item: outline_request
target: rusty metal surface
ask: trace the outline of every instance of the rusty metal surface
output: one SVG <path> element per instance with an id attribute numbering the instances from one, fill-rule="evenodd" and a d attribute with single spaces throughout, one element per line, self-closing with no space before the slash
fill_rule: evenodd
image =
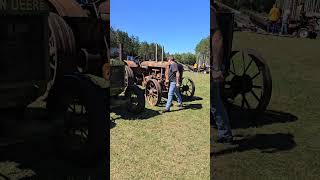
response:
<path id="1" fill-rule="evenodd" d="M 136 62 L 131 61 L 125 60 L 123 61 L 131 68 L 136 68 L 140 66 L 135 63 Z"/>
<path id="2" fill-rule="evenodd" d="M 144 67 L 154 67 L 163 68 L 167 68 L 169 65 L 169 63 L 164 61 L 165 62 L 157 61 L 159 62 L 153 61 L 143 61 L 145 62 L 141 62 L 141 66 Z"/>
<path id="3" fill-rule="evenodd" d="M 74 0 L 48 0 L 55 8 L 58 13 L 60 16 L 75 17 L 88 17 L 88 15 L 86 11 L 81 7 L 79 3 L 78 3 Z"/>
<path id="4" fill-rule="evenodd" d="M 106 1 L 101 3 L 98 8 L 98 11 L 101 13 L 106 14 L 110 14 L 110 0 L 106 0 Z"/>

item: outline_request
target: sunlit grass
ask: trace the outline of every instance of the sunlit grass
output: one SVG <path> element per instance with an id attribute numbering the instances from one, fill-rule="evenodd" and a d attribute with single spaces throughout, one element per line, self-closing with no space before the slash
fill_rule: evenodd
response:
<path id="1" fill-rule="evenodd" d="M 144 113 L 132 120 L 125 119 L 118 115 L 112 114 L 112 118 L 116 118 L 116 126 L 111 131 L 111 179 L 209 179 L 210 174 L 209 139 L 209 75 L 201 74 L 185 73 L 184 76 L 190 77 L 194 80 L 196 87 L 195 95 L 198 99 L 183 104 L 188 108 L 177 112 L 177 107 L 172 108 L 173 112 L 162 114 L 159 112 L 165 107 L 151 107 L 149 105 Z"/>

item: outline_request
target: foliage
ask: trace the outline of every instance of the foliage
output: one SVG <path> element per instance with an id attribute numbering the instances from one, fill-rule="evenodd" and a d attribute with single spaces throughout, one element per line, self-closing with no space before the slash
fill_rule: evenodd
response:
<path id="1" fill-rule="evenodd" d="M 195 50 L 197 55 L 198 54 L 204 54 L 208 56 L 210 55 L 210 38 L 208 35 L 208 37 L 203 39 L 197 44 Z"/>
<path id="2" fill-rule="evenodd" d="M 195 54 L 191 53 L 176 53 L 172 55 L 174 56 L 173 57 L 177 60 L 175 61 L 185 64 L 193 65 L 196 61 L 196 59 L 197 59 Z"/>
<path id="3" fill-rule="evenodd" d="M 157 56 L 159 60 L 161 57 L 162 49 L 162 45 L 154 43 L 149 43 L 145 41 L 141 42 L 139 41 L 139 37 L 131 35 L 131 36 L 126 32 L 122 31 L 118 29 L 116 31 L 112 26 L 111 29 L 110 34 L 111 48 L 117 48 L 121 42 L 122 46 L 123 44 L 123 52 L 126 57 L 126 55 L 135 56 L 139 56 L 143 59 L 155 59 L 156 45 L 158 46 L 157 49 Z"/>
<path id="4" fill-rule="evenodd" d="M 118 29 L 117 30 L 111 27 L 110 37 L 111 41 L 111 49 L 116 49 L 120 43 L 123 45 L 124 58 L 127 55 L 134 56 L 138 56 L 142 59 L 147 60 L 156 60 L 156 45 L 157 47 L 157 58 L 160 60 L 162 56 L 162 45 L 153 42 L 149 43 L 145 41 L 140 42 L 138 37 L 133 35 L 129 36 L 127 32 L 122 31 Z M 178 62 L 185 64 L 193 65 L 197 60 L 197 54 L 202 54 L 209 58 L 210 50 L 210 41 L 208 37 L 201 40 L 197 45 L 195 49 L 196 54 L 191 53 L 178 53 L 172 54 Z M 164 58 L 169 56 L 169 53 L 164 51 Z"/>

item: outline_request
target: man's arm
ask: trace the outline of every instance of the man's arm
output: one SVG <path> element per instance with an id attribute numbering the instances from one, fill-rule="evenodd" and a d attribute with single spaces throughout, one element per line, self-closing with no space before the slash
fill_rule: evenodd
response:
<path id="1" fill-rule="evenodd" d="M 177 85 L 180 85 L 180 72 L 178 70 L 176 73 L 176 79 Z"/>
<path id="2" fill-rule="evenodd" d="M 222 63 L 223 54 L 223 50 L 222 46 L 223 44 L 223 40 L 221 32 L 218 30 L 214 33 L 212 41 L 212 45 L 213 51 L 212 49 L 213 55 L 213 69 L 217 71 L 219 71 Z"/>
<path id="3" fill-rule="evenodd" d="M 223 53 L 223 38 L 220 30 L 219 30 L 217 18 L 216 16 L 217 14 L 216 10 L 213 8 L 210 9 L 211 19 L 211 25 L 210 25 L 212 30 L 211 43 L 211 48 L 212 68 L 212 72 L 211 74 L 214 80 L 224 79 L 223 78 L 221 70 L 220 72 L 221 63 L 222 65 Z"/>
<path id="4" fill-rule="evenodd" d="M 223 40 L 221 32 L 218 30 L 214 33 L 212 41 L 212 45 L 213 61 L 212 63 L 213 69 L 212 76 L 214 80 L 223 80 L 223 78 L 222 73 L 220 68 L 222 63 L 223 55 Z"/>

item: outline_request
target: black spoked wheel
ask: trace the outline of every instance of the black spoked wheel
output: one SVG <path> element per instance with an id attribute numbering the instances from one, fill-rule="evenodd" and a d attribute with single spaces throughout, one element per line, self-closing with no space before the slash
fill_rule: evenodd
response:
<path id="1" fill-rule="evenodd" d="M 162 93 L 161 87 L 158 81 L 154 79 L 149 79 L 151 80 L 148 80 L 146 85 L 145 92 L 145 96 L 147 101 L 149 105 L 154 106 L 156 106 L 161 101 Z"/>
<path id="2" fill-rule="evenodd" d="M 100 161 L 103 161 L 106 157 L 108 125 L 107 96 L 106 91 L 97 86 L 87 78 L 74 75 L 70 76 L 66 76 L 62 79 L 58 80 L 50 91 L 48 98 L 47 107 L 49 111 L 51 120 L 57 129 L 55 139 L 57 151 L 59 156 L 65 159 L 68 159 L 81 165 L 90 166 Z"/>
<path id="3" fill-rule="evenodd" d="M 195 85 L 193 81 L 189 78 L 183 78 L 181 84 L 180 88 L 180 92 L 182 96 L 183 99 L 188 100 L 192 99 L 193 95 L 194 97 L 195 89 Z"/>
<path id="4" fill-rule="evenodd" d="M 299 29 L 298 33 L 298 37 L 303 38 L 308 38 L 309 36 L 309 32 L 307 28 L 302 28 L 300 29 Z"/>
<path id="5" fill-rule="evenodd" d="M 224 99 L 227 99 L 229 104 L 238 109 L 247 117 L 251 117 L 252 118 L 261 113 L 265 111 L 269 103 L 271 98 L 272 88 L 272 81 L 270 72 L 269 68 L 264 59 L 260 56 L 253 50 L 246 50 L 242 51 L 233 51 L 231 55 L 229 74 L 225 80 L 224 91 Z"/>
<path id="6" fill-rule="evenodd" d="M 132 113 L 140 113 L 144 110 L 145 106 L 145 99 L 144 95 L 143 90 L 142 90 L 138 87 L 140 86 L 135 85 L 127 87 L 125 94 L 129 99 L 129 103 L 127 107 L 128 111 Z"/>

